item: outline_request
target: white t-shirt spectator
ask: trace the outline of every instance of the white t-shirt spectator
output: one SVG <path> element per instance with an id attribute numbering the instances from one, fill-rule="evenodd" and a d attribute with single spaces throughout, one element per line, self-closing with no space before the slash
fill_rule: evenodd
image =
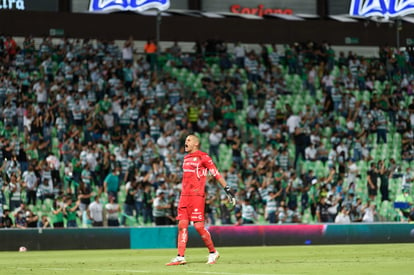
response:
<path id="1" fill-rule="evenodd" d="M 299 126 L 301 119 L 298 115 L 290 115 L 287 120 L 286 123 L 289 129 L 289 133 L 293 134 L 295 130 L 295 128 Z"/>
<path id="2" fill-rule="evenodd" d="M 355 185 L 356 183 L 358 172 L 358 168 L 355 162 L 352 162 L 348 167 L 348 172 L 347 183 L 350 184 L 353 182 Z"/>
<path id="3" fill-rule="evenodd" d="M 105 206 L 107 214 L 107 216 L 106 214 L 108 220 L 116 220 L 118 219 L 118 215 L 119 205 L 116 203 L 107 203 Z"/>
<path id="4" fill-rule="evenodd" d="M 373 206 L 368 206 L 370 207 L 365 208 L 362 220 L 362 222 L 374 222 L 374 216 L 375 212 L 374 211 Z"/>
<path id="5" fill-rule="evenodd" d="M 351 223 L 351 221 L 349 215 L 345 214 L 341 212 L 335 217 L 335 223 L 343 224 L 347 224 Z"/>
<path id="6" fill-rule="evenodd" d="M 223 137 L 223 134 L 221 132 L 213 131 L 214 132 L 210 133 L 209 137 L 209 141 L 210 145 L 216 146 L 219 145 Z"/>
<path id="7" fill-rule="evenodd" d="M 316 160 L 317 152 L 317 150 L 315 146 L 311 145 L 311 146 L 306 147 L 305 152 L 305 156 L 306 160 L 308 160 L 312 161 Z"/>
<path id="8" fill-rule="evenodd" d="M 89 214 L 90 212 L 90 217 L 93 221 L 98 222 L 103 222 L 103 207 L 101 203 L 94 201 L 88 206 Z"/>

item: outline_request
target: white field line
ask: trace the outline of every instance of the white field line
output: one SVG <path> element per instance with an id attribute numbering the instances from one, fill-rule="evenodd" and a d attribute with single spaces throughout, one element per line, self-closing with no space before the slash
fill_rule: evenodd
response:
<path id="1" fill-rule="evenodd" d="M 139 270 L 119 269 L 97 269 L 91 268 L 93 269 L 74 268 L 48 268 L 44 267 L 46 268 L 37 268 L 39 269 L 49 271 L 86 271 L 105 272 L 116 272 L 135 273 L 151 273 L 151 271 L 147 270 Z M 29 270 L 38 269 L 36 268 L 30 267 L 32 268 L 18 267 L 15 269 L 24 270 Z"/>
<path id="2" fill-rule="evenodd" d="M 257 274 L 253 273 L 246 273 L 232 272 L 234 273 L 228 272 L 213 272 L 205 271 L 207 272 L 193 271 L 194 272 L 188 271 L 184 271 L 181 273 L 194 274 L 212 274 L 229 275 L 264 275 L 275 275 L 275 273 L 270 274 L 260 273 Z M 291 275 L 299 275 L 297 274 L 288 274 Z M 276 273 L 276 274 L 280 275 L 284 275 L 282 274 Z"/>
<path id="3" fill-rule="evenodd" d="M 131 273 L 142 273 L 151 274 L 151 271 L 147 270 L 140 270 L 118 269 L 98 269 L 94 268 L 90 269 L 74 268 L 38 268 L 42 270 L 53 271 L 84 271 L 105 272 L 110 272 Z M 228 272 L 224 272 L 202 271 L 190 271 L 180 270 L 180 273 L 191 274 L 204 274 L 231 275 L 274 275 L 275 273 L 270 274 L 260 273 L 250 273 Z M 32 268 L 18 267 L 15 269 L 24 270 L 32 270 L 37 268 Z M 296 275 L 294 274 L 290 274 L 289 272 L 289 275 Z M 277 273 L 277 274 L 282 275 L 284 274 L 281 274 Z M 172 269 L 175 267 L 171 268 Z"/>

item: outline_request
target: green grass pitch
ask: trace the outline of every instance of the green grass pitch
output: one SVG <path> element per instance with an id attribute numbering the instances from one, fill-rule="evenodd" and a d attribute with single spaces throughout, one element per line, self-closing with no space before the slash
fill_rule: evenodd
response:
<path id="1" fill-rule="evenodd" d="M 186 252 L 187 265 L 177 266 L 164 266 L 168 261 L 175 256 L 176 250 L 171 249 L 143 250 L 96 250 L 52 251 L 0 252 L 0 274 L 30 274 L 34 275 L 55 274 L 117 274 L 121 275 L 128 274 L 183 274 L 212 274 L 241 275 L 270 274 L 408 274 L 414 274 L 414 244 L 376 244 L 372 245 L 288 246 L 256 247 L 234 247 L 218 248 L 221 257 L 216 265 L 206 265 L 207 255 L 207 250 L 200 248 L 189 248 Z"/>

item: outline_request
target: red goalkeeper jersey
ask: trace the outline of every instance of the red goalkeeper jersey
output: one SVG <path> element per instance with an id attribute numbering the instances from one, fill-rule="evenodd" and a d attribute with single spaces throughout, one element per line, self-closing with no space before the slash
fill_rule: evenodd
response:
<path id="1" fill-rule="evenodd" d="M 213 161 L 207 153 L 200 151 L 187 154 L 184 158 L 183 167 L 182 191 L 181 195 L 186 196 L 204 196 L 205 192 L 205 188 L 207 177 L 209 174 L 213 176 L 217 179 L 222 178 L 216 167 Z"/>

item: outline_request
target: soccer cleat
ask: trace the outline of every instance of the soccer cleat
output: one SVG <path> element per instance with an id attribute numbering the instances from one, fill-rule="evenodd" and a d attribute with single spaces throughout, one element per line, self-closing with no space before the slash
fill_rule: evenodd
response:
<path id="1" fill-rule="evenodd" d="M 170 261 L 172 262 L 167 263 L 166 266 L 179 265 L 183 265 L 187 263 L 185 259 L 186 258 L 182 256 L 178 256 L 174 258 Z"/>
<path id="2" fill-rule="evenodd" d="M 210 253 L 208 257 L 208 262 L 205 264 L 215 264 L 219 258 L 220 256 L 218 251 L 217 251 L 213 253 Z"/>

